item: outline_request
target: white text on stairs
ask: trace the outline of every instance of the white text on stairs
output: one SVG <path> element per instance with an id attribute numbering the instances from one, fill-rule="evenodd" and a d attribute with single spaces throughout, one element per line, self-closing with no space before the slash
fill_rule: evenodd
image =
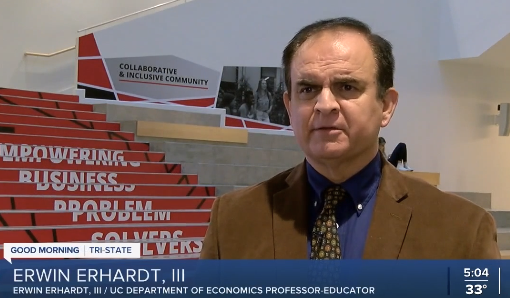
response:
<path id="1" fill-rule="evenodd" d="M 137 167 L 141 166 L 139 162 L 125 162 L 122 151 L 116 150 L 92 149 L 65 147 L 38 146 L 28 145 L 1 144 L 0 142 L 0 156 L 4 161 L 27 162 L 41 162 L 41 159 L 49 159 L 54 163 L 58 164 L 65 161 L 69 164 L 103 165 L 108 166 L 128 166 Z"/>
<path id="2" fill-rule="evenodd" d="M 74 172 L 48 171 L 37 171 L 21 170 L 19 173 L 19 182 L 28 183 L 37 183 L 37 190 L 46 190 L 51 188 L 57 191 L 61 191 L 65 189 L 72 191 L 80 190 L 81 191 L 91 191 L 93 187 L 96 191 L 115 192 L 123 192 L 121 191 L 131 192 L 135 189 L 135 185 L 130 185 L 118 184 L 116 180 L 118 173 Z"/>

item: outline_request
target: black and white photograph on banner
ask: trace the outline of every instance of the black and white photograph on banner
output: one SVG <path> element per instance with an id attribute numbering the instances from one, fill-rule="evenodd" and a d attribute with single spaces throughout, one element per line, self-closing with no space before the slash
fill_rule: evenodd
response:
<path id="1" fill-rule="evenodd" d="M 278 67 L 255 67 L 233 66 L 225 66 L 223 69 L 219 92 L 217 97 L 216 108 L 220 108 L 225 109 L 227 114 L 253 120 L 287 126 L 291 124 L 283 102 L 283 94 L 285 90 L 284 76 L 283 69 Z"/>

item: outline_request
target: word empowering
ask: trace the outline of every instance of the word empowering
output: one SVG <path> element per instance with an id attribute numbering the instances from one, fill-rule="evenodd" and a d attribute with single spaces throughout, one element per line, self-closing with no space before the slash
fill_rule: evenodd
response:
<path id="1" fill-rule="evenodd" d="M 86 212 L 86 221 L 93 221 L 97 222 L 104 221 L 108 222 L 113 221 L 118 217 L 118 221 L 151 221 L 170 220 L 170 211 L 152 211 L 152 201 L 138 201 L 122 200 L 123 204 L 123 207 L 119 208 L 119 201 L 116 200 L 112 202 L 107 200 L 101 200 L 97 203 L 93 200 L 87 200 L 81 205 L 80 201 L 74 200 L 54 200 L 54 211 L 72 211 L 73 217 L 73 221 L 77 222 L 80 216 L 84 215 L 86 210 L 95 210 Z M 119 210 L 133 210 L 132 212 L 126 211 L 116 211 Z M 139 213 L 135 211 L 144 211 Z M 102 212 L 94 212 L 97 210 Z"/>
<path id="2" fill-rule="evenodd" d="M 76 164 L 114 166 L 125 166 L 140 167 L 140 162 L 124 162 L 123 151 L 119 151 L 100 149 L 90 149 L 63 147 L 42 146 L 24 145 L 4 144 L 0 143 L 0 156 L 4 162 L 41 162 L 41 159 L 49 159 L 52 163 L 59 164 L 65 161 L 69 164 Z"/>
<path id="3" fill-rule="evenodd" d="M 208 86 L 208 80 L 187 77 L 183 77 L 177 76 L 177 69 L 173 68 L 158 67 L 141 65 L 137 65 L 121 63 L 119 66 L 120 70 L 129 70 L 124 73 L 123 71 L 119 72 L 119 77 L 122 78 L 144 80 L 166 82 L 174 83 L 195 85 L 202 86 Z"/>

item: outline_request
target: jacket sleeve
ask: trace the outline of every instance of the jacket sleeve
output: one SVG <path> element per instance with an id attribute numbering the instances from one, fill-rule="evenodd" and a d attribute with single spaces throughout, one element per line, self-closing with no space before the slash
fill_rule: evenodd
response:
<path id="1" fill-rule="evenodd" d="M 218 230 L 218 215 L 220 203 L 220 198 L 217 198 L 214 202 L 212 207 L 210 220 L 208 228 L 204 239 L 202 248 L 200 256 L 200 259 L 220 259 L 219 249 L 218 234 L 217 236 Z"/>
<path id="2" fill-rule="evenodd" d="M 469 258 L 472 259 L 501 259 L 501 256 L 497 241 L 497 227 L 494 219 L 490 213 L 486 212 L 480 221 L 473 246 Z"/>

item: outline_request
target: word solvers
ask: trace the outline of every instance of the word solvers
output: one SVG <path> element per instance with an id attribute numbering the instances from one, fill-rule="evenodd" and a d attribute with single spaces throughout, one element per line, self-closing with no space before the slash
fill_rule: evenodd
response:
<path id="1" fill-rule="evenodd" d="M 37 183 L 37 190 L 46 190 L 50 188 L 50 186 L 57 191 L 67 188 L 72 191 L 78 190 L 83 191 L 89 191 L 93 188 L 97 191 L 114 191 L 118 192 L 123 191 L 131 192 L 135 189 L 135 185 L 117 185 L 117 173 L 78 172 L 50 171 L 31 171 L 21 170 L 19 173 L 19 182 L 28 183 Z"/>

